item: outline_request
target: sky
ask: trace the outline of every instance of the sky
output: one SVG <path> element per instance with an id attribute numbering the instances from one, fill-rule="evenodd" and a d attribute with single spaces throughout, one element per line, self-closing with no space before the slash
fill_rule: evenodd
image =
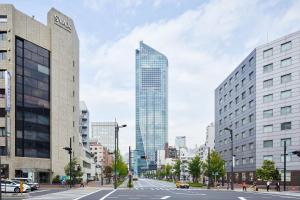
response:
<path id="1" fill-rule="evenodd" d="M 300 30 L 300 1 L 296 0 L 189 0 L 51 0 L 5 0 L 0 3 L 13 3 L 16 8 L 42 22 L 46 23 L 47 11 L 54 7 L 73 19 L 80 41 L 80 98 L 85 101 L 90 112 L 90 121 L 112 121 L 116 118 L 119 124 L 125 124 L 129 126 L 120 130 L 120 147 L 123 154 L 130 144 L 134 149 L 135 143 L 135 52 L 141 40 L 166 55 L 169 61 L 169 144 L 173 145 L 176 136 L 186 135 L 188 147 L 204 144 L 206 126 L 214 120 L 214 90 L 247 55 L 256 47 L 284 35 Z"/>

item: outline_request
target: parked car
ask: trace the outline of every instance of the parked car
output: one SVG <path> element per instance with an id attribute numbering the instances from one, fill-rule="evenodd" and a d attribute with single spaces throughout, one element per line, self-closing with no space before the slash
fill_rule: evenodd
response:
<path id="1" fill-rule="evenodd" d="M 138 180 L 138 177 L 137 176 L 133 176 L 133 179 L 131 180 L 136 181 Z"/>
<path id="2" fill-rule="evenodd" d="M 12 181 L 17 183 L 19 184 L 21 180 L 24 184 L 25 184 L 30 186 L 31 190 L 31 191 L 36 190 L 40 187 L 38 183 L 35 183 L 31 180 L 33 179 L 27 178 L 16 178 L 12 179 Z"/>
<path id="3" fill-rule="evenodd" d="M 1 188 L 2 192 L 12 192 L 19 193 L 20 191 L 20 184 L 17 183 L 13 181 L 7 180 L 2 180 L 1 183 Z M 31 189 L 29 185 L 25 184 L 23 184 L 23 192 L 29 192 Z"/>
<path id="4" fill-rule="evenodd" d="M 176 184 L 176 188 L 184 188 L 189 189 L 189 184 L 187 182 L 177 181 Z"/>

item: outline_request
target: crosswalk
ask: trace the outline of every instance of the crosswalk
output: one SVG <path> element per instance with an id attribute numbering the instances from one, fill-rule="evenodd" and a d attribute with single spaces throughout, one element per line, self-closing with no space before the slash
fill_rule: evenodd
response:
<path id="1" fill-rule="evenodd" d="M 178 190 L 200 190 L 198 189 L 193 189 L 195 188 L 191 189 L 184 189 L 180 188 L 168 187 L 136 187 L 131 190 L 153 190 L 151 191 L 156 190 L 160 190 L 169 191 L 173 190 L 171 191 Z"/>

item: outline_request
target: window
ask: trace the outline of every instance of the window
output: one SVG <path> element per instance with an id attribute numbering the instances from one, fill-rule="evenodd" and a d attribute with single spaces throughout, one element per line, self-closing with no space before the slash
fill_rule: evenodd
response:
<path id="1" fill-rule="evenodd" d="M 292 76 L 290 72 L 289 74 L 282 75 L 281 78 L 281 84 L 290 82 L 292 80 Z"/>
<path id="2" fill-rule="evenodd" d="M 289 130 L 293 127 L 290 126 L 292 126 L 291 122 L 283 122 L 285 123 L 281 123 L 281 130 Z"/>
<path id="3" fill-rule="evenodd" d="M 0 41 L 5 41 L 7 37 L 7 32 L 1 31 L 0 32 Z"/>
<path id="4" fill-rule="evenodd" d="M 220 119 L 219 122 L 220 125 L 222 125 L 222 119 Z"/>
<path id="5" fill-rule="evenodd" d="M 249 94 L 253 94 L 254 90 L 254 86 L 250 86 L 252 87 L 249 87 Z"/>
<path id="6" fill-rule="evenodd" d="M 267 79 L 269 80 L 264 80 L 263 83 L 263 88 L 266 88 L 274 86 L 273 85 L 273 79 Z"/>
<path id="7" fill-rule="evenodd" d="M 281 115 L 286 115 L 291 113 L 292 109 L 292 107 L 290 106 L 284 106 L 286 107 L 281 107 Z"/>
<path id="8" fill-rule="evenodd" d="M 7 22 L 7 16 L 5 15 L 0 15 L 0 23 L 4 23 Z"/>
<path id="9" fill-rule="evenodd" d="M 224 85 L 224 88 L 227 88 L 227 81 Z"/>
<path id="10" fill-rule="evenodd" d="M 263 58 L 265 58 L 269 57 L 273 55 L 273 48 L 269 48 L 271 49 L 264 50 L 263 54 Z"/>
<path id="11" fill-rule="evenodd" d="M 242 145 L 242 150 L 243 152 L 247 150 L 247 146 L 246 145 Z"/>
<path id="12" fill-rule="evenodd" d="M 250 74 L 249 72 L 249 80 L 252 80 L 254 75 L 254 74 L 253 70 Z"/>
<path id="13" fill-rule="evenodd" d="M 235 112 L 235 116 L 238 116 L 239 112 L 239 109 L 236 109 Z"/>
<path id="14" fill-rule="evenodd" d="M 230 90 L 229 93 L 229 97 L 233 96 L 232 95 L 232 90 Z"/>
<path id="15" fill-rule="evenodd" d="M 246 118 L 243 118 L 242 121 L 242 125 L 245 125 L 246 123 Z"/>
<path id="16" fill-rule="evenodd" d="M 242 67 L 242 71 L 244 74 L 246 67 L 244 64 Z"/>
<path id="17" fill-rule="evenodd" d="M 290 171 L 286 171 L 286 181 L 289 182 L 291 181 L 291 172 Z M 281 179 L 282 180 L 284 180 L 284 171 L 282 170 L 280 171 Z"/>
<path id="18" fill-rule="evenodd" d="M 229 119 L 232 119 L 232 113 L 229 114 Z"/>
<path id="19" fill-rule="evenodd" d="M 238 104 L 239 102 L 239 97 L 236 97 L 235 99 L 235 103 Z"/>
<path id="20" fill-rule="evenodd" d="M 253 122 L 254 120 L 254 114 L 250 114 L 249 117 L 249 123 Z"/>
<path id="21" fill-rule="evenodd" d="M 266 118 L 274 116 L 273 115 L 273 109 L 268 109 L 270 110 L 264 110 L 263 113 L 263 118 Z"/>
<path id="22" fill-rule="evenodd" d="M 273 70 L 273 63 L 263 66 L 263 73 L 266 73 L 274 71 Z"/>
<path id="23" fill-rule="evenodd" d="M 249 163 L 252 164 L 254 163 L 254 158 L 253 157 L 249 157 Z"/>
<path id="24" fill-rule="evenodd" d="M 243 157 L 242 162 L 243 165 L 247 164 L 247 162 L 246 158 L 244 158 Z M 246 178 L 246 177 L 247 176 L 243 177 Z"/>
<path id="25" fill-rule="evenodd" d="M 246 105 L 243 105 L 242 108 L 242 112 L 246 111 Z"/>
<path id="26" fill-rule="evenodd" d="M 249 61 L 250 66 L 253 66 L 254 64 L 254 58 L 252 57 Z"/>
<path id="27" fill-rule="evenodd" d="M 247 136 L 246 137 L 246 132 L 244 132 L 246 131 L 242 132 L 242 138 L 246 138 Z"/>
<path id="28" fill-rule="evenodd" d="M 238 128 L 239 124 L 239 122 L 237 120 L 235 123 L 235 128 Z"/>
<path id="29" fill-rule="evenodd" d="M 273 94 L 267 94 L 269 95 L 264 95 L 263 98 L 263 103 L 266 103 L 274 101 L 273 100 Z"/>
<path id="30" fill-rule="evenodd" d="M 222 88 L 219 89 L 219 94 L 223 93 L 222 92 Z"/>
<path id="31" fill-rule="evenodd" d="M 238 70 L 235 74 L 235 79 L 237 79 L 239 74 L 239 72 Z"/>
<path id="32" fill-rule="evenodd" d="M 7 56 L 7 52 L 5 51 L 0 51 L 0 62 L 2 60 L 6 60 Z"/>
<path id="33" fill-rule="evenodd" d="M 281 91 L 281 99 L 285 99 L 291 97 L 292 95 L 292 90 L 284 90 L 286 91 Z"/>
<path id="34" fill-rule="evenodd" d="M 290 41 L 282 44 L 281 45 L 281 52 L 287 51 L 288 50 L 292 48 L 292 42 Z"/>
<path id="35" fill-rule="evenodd" d="M 224 96 L 224 100 L 225 102 L 227 98 L 227 94 L 225 94 Z"/>
<path id="36" fill-rule="evenodd" d="M 254 149 L 254 143 L 249 143 L 249 148 L 250 150 Z"/>
<path id="37" fill-rule="evenodd" d="M 224 108 L 224 112 L 228 111 L 227 110 L 227 105 L 225 105 Z"/>
<path id="38" fill-rule="evenodd" d="M 242 94 L 242 99 L 245 99 L 246 98 L 246 94 L 245 90 Z"/>
<path id="39" fill-rule="evenodd" d="M 227 120 L 227 116 L 224 117 L 224 122 L 228 121 Z"/>
<path id="40" fill-rule="evenodd" d="M 223 101 L 221 97 L 219 100 L 219 105 L 221 105 Z"/>
<path id="41" fill-rule="evenodd" d="M 254 100 L 250 100 L 252 101 L 249 101 L 249 108 L 252 108 L 254 105 Z"/>
<path id="42" fill-rule="evenodd" d="M 273 156 L 271 155 L 264 155 L 263 158 L 263 160 L 266 160 L 273 161 Z"/>
<path id="43" fill-rule="evenodd" d="M 229 108 L 232 108 L 232 103 L 234 102 L 230 101 L 229 104 Z"/>
<path id="44" fill-rule="evenodd" d="M 292 159 L 292 157 L 290 153 L 288 154 L 286 154 L 286 162 L 290 162 Z M 284 154 L 281 154 L 281 162 L 284 162 Z"/>
<path id="45" fill-rule="evenodd" d="M 236 84 L 235 87 L 235 91 L 237 92 L 239 88 L 239 84 Z"/>
<path id="46" fill-rule="evenodd" d="M 5 71 L 0 71 L 0 79 L 5 79 Z"/>
<path id="47" fill-rule="evenodd" d="M 244 79 L 246 78 L 242 79 L 242 88 L 245 84 L 246 79 Z"/>
<path id="48" fill-rule="evenodd" d="M 229 85 L 233 84 L 232 83 L 232 78 L 230 78 L 229 81 Z"/>
<path id="49" fill-rule="evenodd" d="M 239 163 L 239 159 L 236 159 L 236 164 L 237 166 L 241 163 Z"/>
<path id="50" fill-rule="evenodd" d="M 273 125 L 264 125 L 263 130 L 264 133 L 271 132 L 273 131 Z"/>
<path id="51" fill-rule="evenodd" d="M 281 67 L 285 67 L 291 65 L 292 63 L 292 58 L 290 57 L 282 60 L 281 61 Z"/>
<path id="52" fill-rule="evenodd" d="M 284 146 L 284 142 L 286 142 L 286 146 L 290 146 L 291 144 L 291 138 L 284 138 L 282 139 L 281 140 L 281 146 L 283 147 Z"/>
<path id="53" fill-rule="evenodd" d="M 263 142 L 263 147 L 266 148 L 272 148 L 273 146 L 273 140 L 266 140 L 264 141 Z"/>
<path id="54" fill-rule="evenodd" d="M 252 129 L 249 129 L 249 136 L 255 135 L 254 134 L 254 128 L 250 128 Z"/>
<path id="55" fill-rule="evenodd" d="M 222 113 L 222 109 L 219 109 L 219 115 L 223 114 Z"/>

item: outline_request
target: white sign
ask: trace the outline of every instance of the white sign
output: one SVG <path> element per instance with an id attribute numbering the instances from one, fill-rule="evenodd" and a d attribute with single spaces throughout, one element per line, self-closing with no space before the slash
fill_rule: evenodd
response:
<path id="1" fill-rule="evenodd" d="M 10 112 L 11 105 L 10 102 L 11 90 L 10 83 L 11 77 L 9 72 L 7 71 L 5 71 L 5 91 L 6 95 L 5 93 L 6 103 L 6 111 L 9 112 Z"/>
<path id="2" fill-rule="evenodd" d="M 67 20 L 66 19 L 62 19 L 60 16 L 56 15 L 54 17 L 54 23 L 61 27 L 62 28 L 70 32 L 71 32 L 72 27 L 71 23 Z"/>

